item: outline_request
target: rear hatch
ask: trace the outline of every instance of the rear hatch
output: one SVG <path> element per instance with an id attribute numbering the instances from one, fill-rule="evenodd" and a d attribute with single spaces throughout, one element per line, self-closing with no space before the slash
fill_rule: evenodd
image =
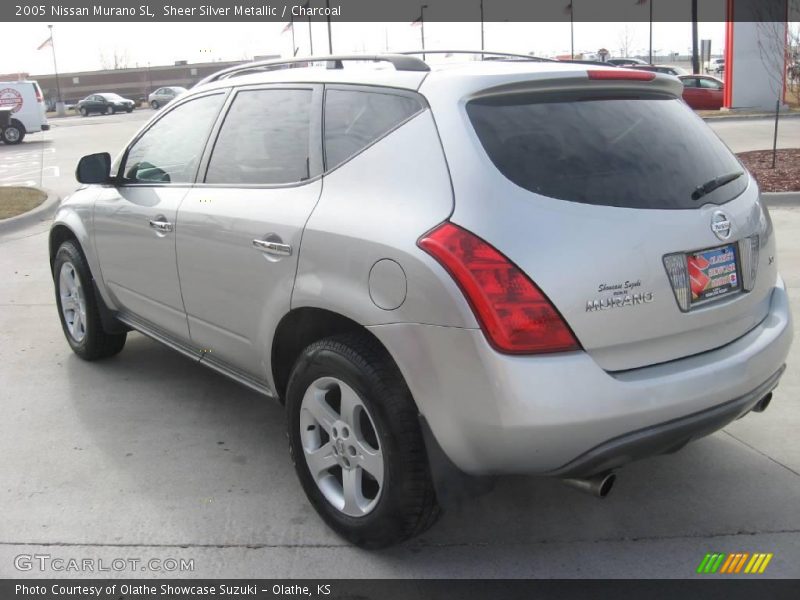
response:
<path id="1" fill-rule="evenodd" d="M 611 72 L 592 81 L 583 71 L 561 89 L 522 82 L 478 92 L 461 99 L 463 133 L 444 126 L 443 140 L 450 162 L 457 202 L 452 221 L 486 240 L 522 269 L 542 290 L 565 319 L 583 348 L 605 369 L 616 372 L 684 357 L 725 345 L 749 331 L 766 316 L 775 279 L 773 229 L 760 205 L 757 188 L 747 171 L 716 136 L 678 97 L 681 88 L 659 76 L 657 81 L 615 81 Z"/>

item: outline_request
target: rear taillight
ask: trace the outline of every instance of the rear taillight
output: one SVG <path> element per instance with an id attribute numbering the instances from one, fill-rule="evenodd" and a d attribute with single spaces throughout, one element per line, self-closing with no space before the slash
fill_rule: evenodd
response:
<path id="1" fill-rule="evenodd" d="M 587 70 L 588 78 L 592 80 L 633 80 L 650 81 L 656 78 L 655 72 L 619 69 L 609 70 L 599 69 L 597 70 Z"/>
<path id="2" fill-rule="evenodd" d="M 468 231 L 446 221 L 419 240 L 419 246 L 433 256 L 453 277 L 467 298 L 488 340 L 495 349 L 503 353 L 526 354 L 572 351 L 580 349 L 578 342 L 560 314 L 536 285 L 515 265 L 488 243 Z"/>
<path id="3" fill-rule="evenodd" d="M 43 102 L 43 98 L 41 90 L 38 85 L 34 85 L 35 92 L 35 96 L 37 103 L 41 103 Z"/>

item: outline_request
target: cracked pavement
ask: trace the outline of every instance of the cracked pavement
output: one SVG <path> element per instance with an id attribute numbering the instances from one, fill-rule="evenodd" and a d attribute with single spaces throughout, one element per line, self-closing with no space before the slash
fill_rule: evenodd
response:
<path id="1" fill-rule="evenodd" d="M 592 498 L 552 480 L 518 477 L 501 478 L 492 492 L 449 510 L 435 527 L 418 539 L 386 551 L 370 552 L 351 547 L 326 528 L 305 499 L 288 456 L 283 408 L 138 334 L 131 334 L 123 353 L 105 362 L 85 363 L 72 354 L 64 340 L 57 317 L 47 255 L 47 223 L 0 236 L 0 515 L 0 577 L 314 577 L 490 578 L 495 577 L 691 577 L 706 552 L 772 552 L 775 556 L 763 577 L 800 577 L 800 342 L 794 345 L 786 373 L 767 412 L 748 416 L 674 454 L 637 462 L 621 470 L 614 491 L 605 501 Z M 64 559 L 193 559 L 192 572 L 124 571 L 96 573 L 17 571 L 13 559 L 20 554 L 44 554 Z M 794 314 L 800 316 L 800 208 L 772 209 L 778 237 L 779 265 L 789 288 Z"/>

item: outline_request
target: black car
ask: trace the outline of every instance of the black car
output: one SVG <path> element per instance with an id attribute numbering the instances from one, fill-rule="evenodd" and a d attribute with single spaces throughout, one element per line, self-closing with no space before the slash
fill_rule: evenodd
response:
<path id="1" fill-rule="evenodd" d="M 107 114 L 112 114 L 123 111 L 129 113 L 133 111 L 135 106 L 135 101 L 120 96 L 114 93 L 97 93 L 88 96 L 82 100 L 78 102 L 75 108 L 82 116 L 87 116 L 92 113 Z"/>

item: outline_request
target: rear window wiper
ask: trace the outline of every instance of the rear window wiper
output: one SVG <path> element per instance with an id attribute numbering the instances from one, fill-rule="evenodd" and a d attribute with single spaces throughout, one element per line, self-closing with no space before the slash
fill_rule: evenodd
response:
<path id="1" fill-rule="evenodd" d="M 743 171 L 737 171 L 722 175 L 721 175 L 695 188 L 691 196 L 692 200 L 697 200 L 717 189 L 737 179 L 743 175 Z"/>

